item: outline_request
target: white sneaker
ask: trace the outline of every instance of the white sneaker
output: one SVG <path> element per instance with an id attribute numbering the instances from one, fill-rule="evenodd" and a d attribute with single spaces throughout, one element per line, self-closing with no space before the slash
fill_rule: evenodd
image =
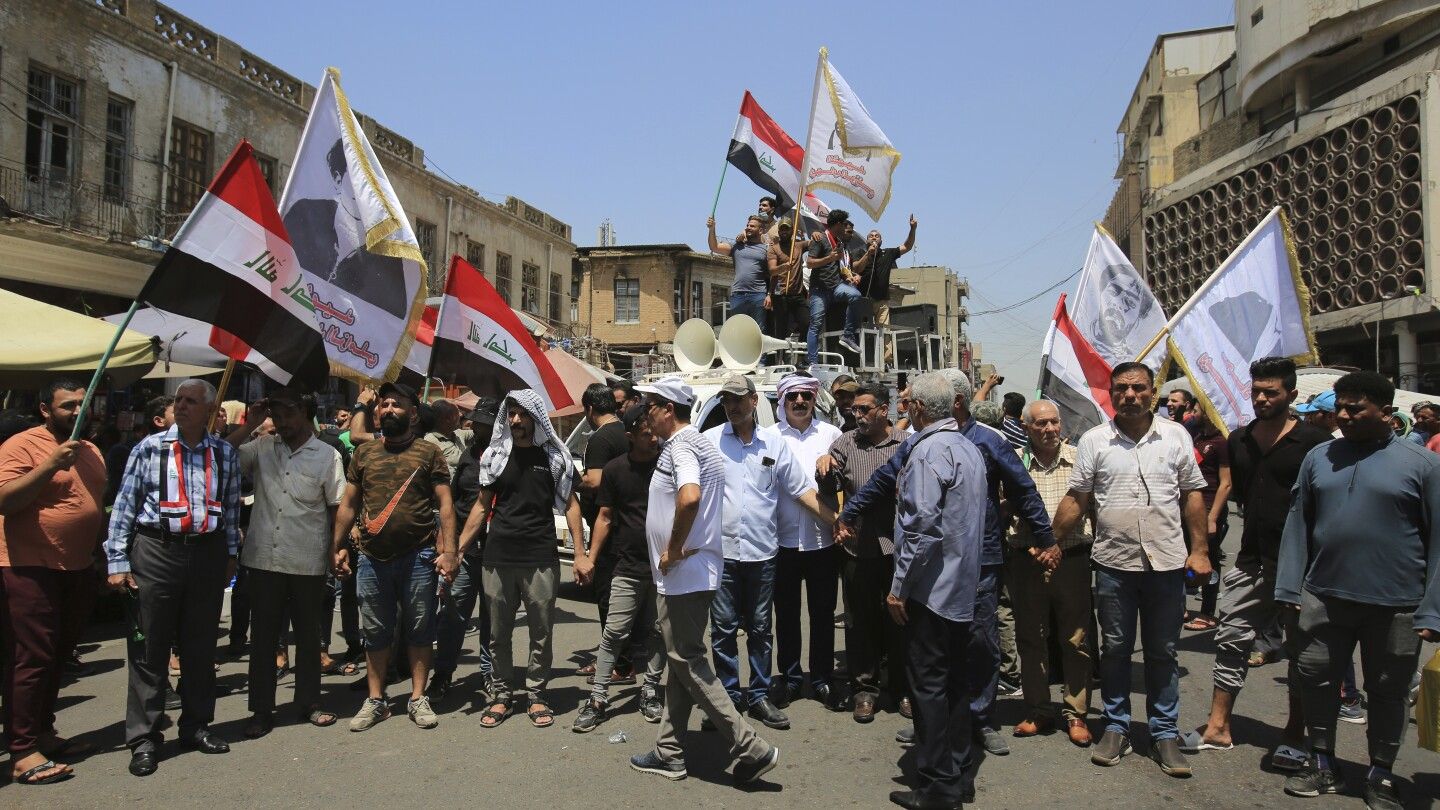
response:
<path id="1" fill-rule="evenodd" d="M 409 718 L 419 727 L 424 729 L 435 728 L 438 724 L 438 718 L 433 710 L 427 697 L 423 696 L 409 701 L 407 707 Z"/>
<path id="2" fill-rule="evenodd" d="M 391 713 L 388 703 L 384 699 L 366 698 L 360 709 L 350 722 L 350 730 L 356 732 L 363 731 L 390 717 Z"/>

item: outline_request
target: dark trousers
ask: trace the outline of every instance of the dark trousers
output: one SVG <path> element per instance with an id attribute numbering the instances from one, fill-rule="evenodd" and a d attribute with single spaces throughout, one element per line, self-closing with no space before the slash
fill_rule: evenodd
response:
<path id="1" fill-rule="evenodd" d="M 969 635 L 971 647 L 967 657 L 972 719 L 975 727 L 997 729 L 993 716 L 993 709 L 997 691 L 1001 656 L 998 613 L 1000 592 L 1003 582 L 1003 565 L 982 565 L 979 577 L 971 631 Z"/>
<path id="2" fill-rule="evenodd" d="M 278 647 L 287 616 L 293 627 L 296 649 L 293 665 L 295 672 L 295 704 L 304 711 L 318 704 L 320 688 L 319 662 L 321 627 L 326 581 L 325 575 L 296 575 L 253 569 L 249 573 L 249 584 L 252 589 L 251 608 L 253 648 L 249 657 L 248 706 L 252 713 L 268 713 L 274 710 L 277 672 L 273 659 L 264 652 Z"/>
<path id="3" fill-rule="evenodd" d="M 228 547 L 222 534 L 193 545 L 166 542 L 136 534 L 130 549 L 131 572 L 138 590 L 139 627 L 145 641 L 131 645 L 128 676 L 128 695 L 125 727 L 127 743 L 134 750 L 154 747 L 161 739 L 159 720 L 164 708 L 170 649 L 176 647 L 184 674 L 178 688 L 182 706 L 177 728 L 183 739 L 206 727 L 214 718 L 216 676 L 214 667 L 217 633 L 224 594 Z"/>
<path id="4" fill-rule="evenodd" d="M 336 601 L 338 596 L 341 618 L 341 635 L 347 646 L 347 654 L 362 652 L 363 646 L 360 637 L 358 603 L 355 577 L 339 578 L 330 575 L 327 579 L 321 628 L 321 649 L 328 653 L 333 632 L 333 625 Z"/>
<path id="5" fill-rule="evenodd" d="M 802 295 L 773 295 L 767 334 L 783 341 L 793 334 L 803 336 L 808 328 L 809 318 L 809 308 L 807 296 Z"/>
<path id="6" fill-rule="evenodd" d="M 251 622 L 251 614 L 249 578 L 249 571 L 246 567 L 237 565 L 234 582 L 231 588 L 230 621 L 228 639 L 230 646 L 237 647 L 247 644 Z"/>
<path id="7" fill-rule="evenodd" d="M 1303 589 L 1297 632 L 1298 659 L 1294 668 L 1299 679 L 1303 712 L 1313 749 L 1333 754 L 1342 682 L 1347 666 L 1352 664 L 1356 645 L 1360 647 L 1366 694 L 1369 700 L 1367 733 L 1370 762 L 1388 769 L 1393 766 L 1407 726 L 1407 693 L 1419 661 L 1421 641 L 1414 629 L 1414 608 L 1368 605 L 1331 597 L 1321 597 Z"/>
<path id="8" fill-rule="evenodd" d="M 771 681 L 772 651 L 772 612 L 776 565 L 774 558 L 761 561 L 725 560 L 720 586 L 711 605 L 711 643 L 715 672 L 733 702 L 746 708 L 768 698 Z M 739 674 L 738 630 L 743 626 L 746 631 L 746 643 L 750 676 L 747 690 L 742 693 Z"/>
<path id="9" fill-rule="evenodd" d="M 969 762 L 972 739 L 971 707 L 968 697 L 967 656 L 974 648 L 971 623 L 945 620 L 917 601 L 909 600 L 906 607 L 908 619 L 908 646 L 907 667 L 914 709 L 916 773 L 916 790 L 938 798 L 958 802 L 965 791 L 965 769 Z"/>
<path id="10" fill-rule="evenodd" d="M 885 598 L 890 591 L 894 569 L 893 557 L 856 558 L 846 553 L 841 559 L 842 582 L 849 621 L 845 631 L 846 661 L 853 692 L 880 695 L 883 660 L 890 693 L 897 701 L 907 694 L 905 682 L 905 649 L 903 629 L 894 623 L 885 604 Z"/>
<path id="11" fill-rule="evenodd" d="M 54 734 L 55 709 L 64 663 L 71 655 L 89 616 L 96 595 L 96 578 L 91 570 L 67 571 L 26 566 L 0 568 L 0 581 L 3 585 L 4 599 L 0 620 L 3 625 L 4 657 L 3 690 L 4 697 L 3 724 L 9 736 L 9 750 L 16 759 L 36 749 L 40 739 Z"/>
<path id="12" fill-rule="evenodd" d="M 834 667 L 834 615 L 838 600 L 839 556 L 845 552 L 838 546 L 833 545 L 822 549 L 803 552 L 793 548 L 780 548 L 776 560 L 775 592 L 774 596 L 777 670 L 792 693 L 799 693 L 804 680 L 801 664 L 801 585 L 804 584 L 810 629 L 808 664 L 812 687 L 831 683 Z"/>
<path id="13" fill-rule="evenodd" d="M 482 555 L 477 551 L 462 556 L 459 570 L 448 590 L 439 600 L 436 648 L 431 668 L 436 676 L 453 676 L 457 667 L 464 638 L 471 616 L 479 605 L 478 634 L 478 656 L 480 660 L 479 672 L 487 683 L 493 670 L 490 654 L 490 637 L 489 614 L 483 589 L 482 572 Z"/>

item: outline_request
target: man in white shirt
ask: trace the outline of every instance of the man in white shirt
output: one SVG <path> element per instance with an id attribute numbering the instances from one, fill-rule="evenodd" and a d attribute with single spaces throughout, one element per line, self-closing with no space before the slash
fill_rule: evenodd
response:
<path id="1" fill-rule="evenodd" d="M 738 373 L 729 378 L 718 393 L 728 421 L 703 434 L 720 450 L 724 462 L 725 492 L 723 515 L 724 567 L 720 587 L 712 607 L 711 641 L 716 672 L 736 706 L 772 729 L 789 729 L 790 719 L 771 702 L 771 616 L 776 573 L 777 517 L 782 504 L 796 503 L 825 522 L 833 525 L 834 513 L 819 503 L 813 481 L 813 463 L 807 468 L 792 455 L 785 440 L 772 428 L 757 427 L 755 416 L 758 395 L 752 378 Z M 750 671 L 749 691 L 741 695 L 737 633 L 744 624 Z"/>
<path id="2" fill-rule="evenodd" d="M 814 698 L 832 709 L 838 709 L 838 690 L 831 686 L 834 670 L 834 616 L 837 603 L 842 550 L 835 543 L 831 526 L 804 511 L 797 501 L 788 499 L 780 503 L 778 524 L 779 538 L 775 589 L 776 659 L 781 681 L 775 703 L 783 709 L 792 697 L 799 697 L 806 677 L 801 667 L 801 583 L 805 586 L 810 628 L 809 651 L 809 680 Z M 816 464 L 841 434 L 840 428 L 814 417 L 820 380 L 800 371 L 782 378 L 777 387 L 780 398 L 780 414 L 776 428 L 807 474 L 809 488 L 816 488 Z"/>
<path id="3" fill-rule="evenodd" d="M 1154 374 L 1146 365 L 1133 362 L 1117 365 L 1111 373 L 1111 398 L 1117 413 L 1112 421 L 1089 429 L 1080 440 L 1067 493 L 1058 508 L 1053 531 L 1058 542 L 1065 539 L 1094 504 L 1095 538 L 1092 550 L 1095 601 L 1101 636 L 1100 680 L 1106 729 L 1091 758 L 1096 765 L 1113 766 L 1129 751 L 1131 657 L 1135 646 L 1137 613 L 1144 650 L 1147 714 L 1152 757 L 1169 776 L 1189 776 L 1192 770 L 1178 746 L 1179 672 L 1175 649 L 1183 619 L 1186 569 L 1203 578 L 1210 574 L 1203 489 L 1206 483 L 1195 461 L 1192 440 L 1184 426 L 1155 416 L 1150 406 L 1155 393 Z M 1187 551 L 1186 535 L 1193 545 Z M 1187 531 L 1182 531 L 1182 511 Z"/>
<path id="4" fill-rule="evenodd" d="M 227 437 L 238 446 L 239 469 L 254 482 L 255 500 L 241 553 L 241 562 L 248 571 L 251 600 L 252 642 L 248 686 L 251 717 L 243 733 L 253 739 L 267 735 L 273 729 L 277 671 L 268 652 L 277 649 L 283 624 L 288 616 L 296 637 L 295 698 L 299 719 L 321 727 L 334 724 L 337 715 L 320 709 L 320 642 L 327 573 L 330 567 L 330 539 L 336 511 L 345 483 L 340 454 L 317 437 L 313 426 L 316 409 L 315 397 L 284 387 L 250 409 L 244 426 Z M 269 417 L 276 431 L 240 444 Z"/>
<path id="5" fill-rule="evenodd" d="M 664 443 L 650 484 L 646 529 L 657 594 L 659 624 L 670 664 L 665 704 L 655 748 L 631 758 L 632 769 L 677 780 L 687 775 L 677 731 L 687 726 L 692 707 L 698 705 L 729 744 L 737 784 L 750 783 L 776 766 L 780 750 L 761 739 L 738 712 L 710 666 L 703 637 L 724 564 L 721 535 L 723 519 L 724 464 L 719 451 L 690 424 L 694 392 L 679 376 L 668 376 L 650 385 L 638 386 L 652 433 Z"/>

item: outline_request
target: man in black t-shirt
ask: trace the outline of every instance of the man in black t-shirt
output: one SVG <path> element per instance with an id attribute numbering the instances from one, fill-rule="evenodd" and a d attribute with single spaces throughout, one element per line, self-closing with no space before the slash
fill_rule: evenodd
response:
<path id="1" fill-rule="evenodd" d="M 608 565 L 613 573 L 610 594 L 610 610 L 604 623 L 591 697 L 581 708 L 572 730 L 580 734 L 595 729 L 605 718 L 611 674 L 628 639 L 645 641 L 647 666 L 640 698 L 640 713 L 647 722 L 659 722 L 661 715 L 660 682 L 664 661 L 664 647 L 656 619 L 655 587 L 649 561 L 646 527 L 649 487 L 659 453 L 659 443 L 644 421 L 644 407 L 634 406 L 625 413 L 624 425 L 629 441 L 629 453 L 606 464 L 597 497 L 599 509 L 588 555 L 577 555 L 574 568 L 577 580 L 583 582 L 602 566 Z"/>
<path id="2" fill-rule="evenodd" d="M 893 248 L 882 248 L 882 233 L 877 229 L 870 231 L 867 237 L 865 252 L 853 257 L 853 265 L 859 276 L 859 288 L 862 295 L 871 300 L 874 323 L 882 327 L 889 325 L 889 289 L 892 273 L 901 257 L 913 248 L 918 224 L 913 214 L 910 218 L 909 229 L 906 240 L 901 246 Z M 885 344 L 885 359 L 888 364 L 893 355 L 891 343 L 887 340 Z"/>
<path id="3" fill-rule="evenodd" d="M 584 473 L 577 486 L 582 517 L 593 533 L 599 508 L 596 504 L 596 493 L 600 485 L 603 468 L 613 459 L 624 455 L 629 447 L 625 429 L 617 415 L 618 409 L 611 387 L 601 383 L 592 383 L 581 396 L 586 418 L 593 431 L 587 442 L 584 454 Z M 609 596 L 611 569 L 603 564 L 594 577 L 596 598 L 601 628 L 605 626 Z M 577 672 L 584 676 L 593 676 L 595 672 L 593 660 Z M 576 538 L 576 555 L 581 557 L 586 549 L 579 547 L 580 538 Z"/>
<path id="4" fill-rule="evenodd" d="M 809 246 L 805 264 L 810 269 L 809 286 L 809 304 L 810 320 L 807 338 L 807 362 L 812 365 L 818 363 L 820 333 L 824 330 L 827 309 L 836 306 L 845 306 L 845 321 L 843 334 L 839 341 L 840 347 L 858 354 L 859 302 L 862 296 L 855 285 L 859 279 L 852 267 L 852 251 L 847 241 L 847 230 L 851 230 L 847 212 L 835 208 L 828 213 L 826 230 L 815 233 Z"/>
<path id="5" fill-rule="evenodd" d="M 515 690 L 512 655 L 512 636 L 517 613 L 523 602 L 526 611 L 530 642 L 524 689 L 528 697 L 526 713 L 537 728 L 554 724 L 554 713 L 544 695 L 552 660 L 553 614 L 559 577 L 559 561 L 554 514 L 564 512 L 572 537 L 582 537 L 580 509 L 575 490 L 575 474 L 569 451 L 555 433 L 540 395 L 528 388 L 510 392 L 502 403 L 509 432 L 494 440 L 481 456 L 478 475 L 479 493 L 461 535 L 461 545 L 468 544 L 490 517 L 482 561 L 483 590 L 490 613 L 490 627 L 495 674 L 490 705 L 482 714 L 481 727 L 495 728 L 512 713 L 511 698 Z"/>

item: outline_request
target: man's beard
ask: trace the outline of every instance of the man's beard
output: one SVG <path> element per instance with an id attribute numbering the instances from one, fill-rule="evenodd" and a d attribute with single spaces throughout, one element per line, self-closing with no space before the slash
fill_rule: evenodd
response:
<path id="1" fill-rule="evenodd" d="M 387 438 L 398 438 L 404 436 L 409 430 L 409 422 L 398 416 L 392 415 L 387 415 L 380 418 L 381 433 Z"/>

